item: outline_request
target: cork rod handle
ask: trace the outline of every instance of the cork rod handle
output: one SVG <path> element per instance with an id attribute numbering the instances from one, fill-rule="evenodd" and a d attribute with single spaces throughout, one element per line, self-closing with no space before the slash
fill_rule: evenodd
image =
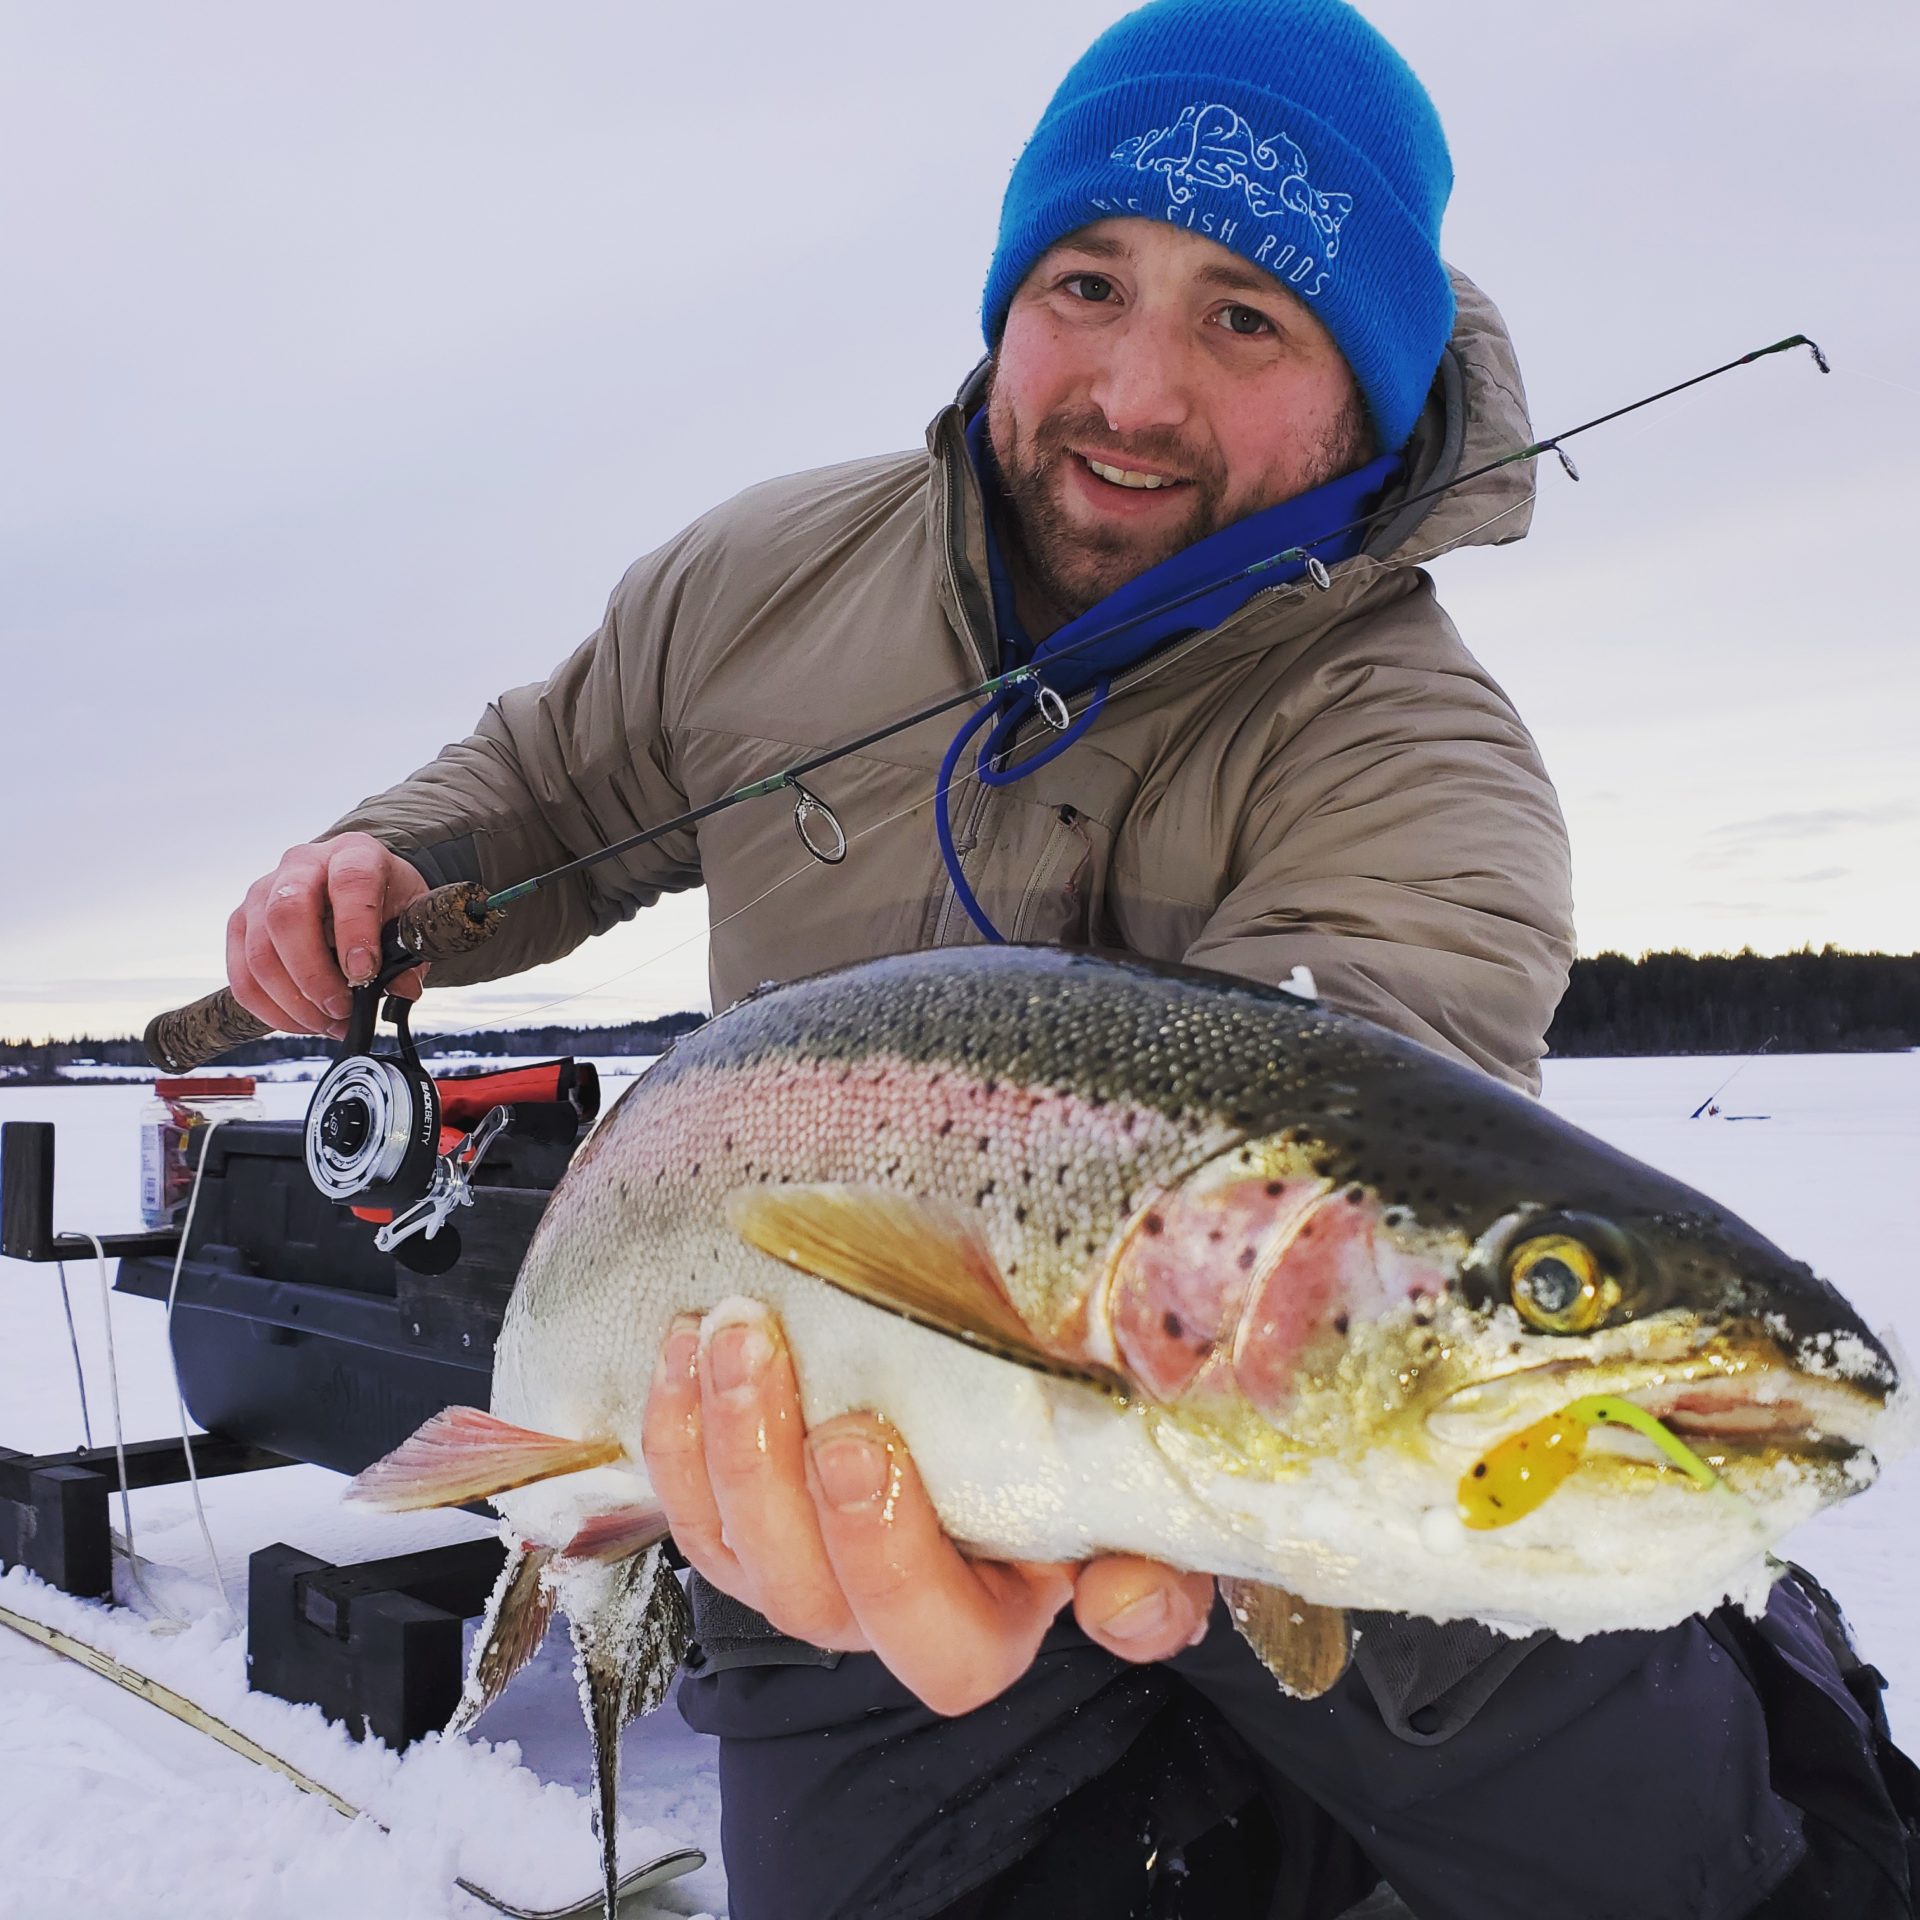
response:
<path id="1" fill-rule="evenodd" d="M 487 888 L 477 883 L 462 882 L 439 888 L 406 905 L 382 930 L 382 951 L 386 963 L 445 960 L 475 950 L 489 939 L 506 917 L 500 910 L 486 910 Z M 167 1072 L 184 1074 L 241 1045 L 264 1037 L 274 1031 L 240 1005 L 225 986 L 186 1007 L 162 1013 L 149 1023 L 143 1039 L 149 1062 Z"/>

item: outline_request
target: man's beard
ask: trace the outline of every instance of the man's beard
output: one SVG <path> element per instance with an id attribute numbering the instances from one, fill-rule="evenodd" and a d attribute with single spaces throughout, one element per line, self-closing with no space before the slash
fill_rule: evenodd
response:
<path id="1" fill-rule="evenodd" d="M 1111 433 L 1098 409 L 1048 416 L 1028 435 L 1020 436 L 1006 458 L 992 448 L 1010 523 L 1004 529 L 1035 589 L 1062 623 L 1083 613 L 1130 580 L 1228 524 L 1356 470 L 1373 457 L 1372 433 L 1358 393 L 1310 453 L 1300 484 L 1271 498 L 1257 497 L 1229 512 L 1225 469 L 1217 454 L 1198 460 L 1174 432 L 1150 430 L 1130 435 L 1124 448 L 1107 449 Z M 1115 526 L 1090 530 L 1074 523 L 1063 508 L 1058 489 L 1072 446 L 1124 467 L 1141 465 L 1173 471 L 1186 481 L 1187 510 L 1180 522 L 1146 532 Z"/>

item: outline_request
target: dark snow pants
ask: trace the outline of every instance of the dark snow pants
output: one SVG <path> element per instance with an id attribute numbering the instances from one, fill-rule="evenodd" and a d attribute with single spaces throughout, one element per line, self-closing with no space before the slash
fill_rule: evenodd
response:
<path id="1" fill-rule="evenodd" d="M 788 1642 L 740 1643 L 696 1655 L 679 1695 L 688 1722 L 720 1737 L 723 1840 L 734 1920 L 1338 1920 L 1384 1880 L 1421 1920 L 1911 1920 L 1911 1834 L 1901 1819 L 1902 1760 L 1875 1730 L 1876 1675 L 1846 1681 L 1839 1642 L 1823 1630 L 1810 1587 L 1782 1581 L 1761 1624 L 1729 1612 L 1660 1633 L 1484 1644 L 1480 1657 L 1461 1662 L 1459 1631 L 1388 1619 L 1369 1622 L 1354 1669 L 1321 1701 L 1286 1699 L 1218 1610 L 1206 1641 L 1161 1666 L 1129 1667 L 1060 1622 L 1029 1672 L 995 1702 L 956 1720 L 931 1715 L 868 1655 L 830 1660 Z M 1446 1660 L 1424 1657 L 1422 1634 L 1453 1636 Z M 705 1591 L 701 1630 L 732 1607 Z"/>

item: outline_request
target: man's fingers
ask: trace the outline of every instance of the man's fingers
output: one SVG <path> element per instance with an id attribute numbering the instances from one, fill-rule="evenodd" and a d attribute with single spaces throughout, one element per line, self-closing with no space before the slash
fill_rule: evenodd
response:
<path id="1" fill-rule="evenodd" d="M 275 876 L 255 886 L 242 939 L 243 963 L 256 988 L 276 1009 L 275 1027 L 291 1033 L 338 1034 L 344 1031 L 344 987 L 340 987 L 342 1012 L 336 1015 L 331 1005 L 316 1002 L 291 975 L 274 934 L 276 918 L 284 928 L 295 909 L 288 895 L 275 899 L 274 889 L 293 884 Z"/>
<path id="2" fill-rule="evenodd" d="M 265 894 L 249 931 L 248 953 L 256 975 L 285 1007 L 291 1004 L 263 972 L 259 955 L 269 945 L 275 964 L 301 1002 L 322 1016 L 322 1025 L 309 1031 L 329 1031 L 345 1022 L 351 1009 L 345 981 L 338 969 L 325 933 L 326 868 L 313 849 L 291 849 L 266 884 Z"/>
<path id="3" fill-rule="evenodd" d="M 859 1626 L 886 1666 L 926 1704 L 942 1714 L 964 1713 L 995 1697 L 1028 1668 L 1048 1627 L 1073 1590 L 1070 1568 L 1043 1564 L 970 1562 L 947 1539 L 907 1451 L 894 1430 L 871 1415 L 852 1415 L 824 1424 L 807 1438 L 808 1470 L 826 1549 Z"/>
<path id="4" fill-rule="evenodd" d="M 861 1650 L 868 1644 L 857 1628 L 827 1554 L 807 1486 L 803 1454 L 804 1432 L 798 1389 L 785 1343 L 773 1315 L 762 1313 L 712 1329 L 701 1354 L 701 1418 L 705 1458 L 726 1541 L 736 1560 L 757 1579 L 759 1608 L 782 1631 L 816 1645 L 842 1650 Z"/>
<path id="5" fill-rule="evenodd" d="M 1092 1560 L 1079 1570 L 1074 1592 L 1075 1617 L 1084 1632 L 1098 1644 L 1121 1657 L 1142 1663 L 1166 1659 L 1204 1636 L 1213 1601 L 1213 1581 L 1210 1575 L 1183 1573 L 1158 1562 L 1131 1556 L 1111 1555 Z"/>
<path id="6" fill-rule="evenodd" d="M 698 1353 L 699 1315 L 680 1314 L 669 1329 L 654 1375 L 643 1420 L 642 1446 L 650 1483 L 666 1515 L 675 1543 L 691 1565 L 715 1586 L 747 1604 L 753 1604 L 751 1584 L 724 1539 L 722 1523 L 704 1457 Z"/>
<path id="7" fill-rule="evenodd" d="M 378 972 L 383 922 L 429 889 L 418 871 L 369 834 L 343 834 L 320 849 L 325 861 L 325 884 L 333 931 L 333 953 L 343 978 L 351 985 L 367 984 Z M 418 975 L 410 973 L 391 983 L 388 990 L 406 998 L 418 997 Z"/>

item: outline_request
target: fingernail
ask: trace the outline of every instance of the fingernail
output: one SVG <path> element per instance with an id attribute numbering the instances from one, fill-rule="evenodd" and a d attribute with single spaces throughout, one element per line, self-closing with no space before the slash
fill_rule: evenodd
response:
<path id="1" fill-rule="evenodd" d="M 327 997 L 323 1003 L 326 1012 L 337 1022 L 344 1022 L 350 1017 L 351 1005 L 349 997 L 344 994 L 335 994 Z"/>
<path id="2" fill-rule="evenodd" d="M 1163 1635 L 1170 1621 L 1171 1609 L 1166 1590 L 1156 1587 L 1125 1606 L 1102 1623 L 1102 1630 L 1116 1639 L 1134 1640 Z"/>
<path id="3" fill-rule="evenodd" d="M 368 984 L 374 977 L 377 970 L 374 953 L 364 946 L 356 946 L 349 951 L 345 971 L 350 984 L 357 986 Z"/>
<path id="4" fill-rule="evenodd" d="M 713 1335 L 708 1351 L 712 1382 L 716 1390 L 724 1394 L 752 1386 L 773 1356 L 773 1344 L 765 1321 L 748 1321 L 723 1326 Z"/>
<path id="5" fill-rule="evenodd" d="M 660 1383 L 674 1376 L 691 1379 L 697 1378 L 699 1314 L 681 1313 L 673 1318 L 666 1333 L 656 1365 L 655 1381 Z"/>
<path id="6" fill-rule="evenodd" d="M 861 1436 L 841 1436 L 808 1443 L 809 1457 L 822 1490 L 829 1504 L 839 1511 L 850 1512 L 872 1506 L 886 1490 L 889 1466 L 886 1449 Z"/>
<path id="7" fill-rule="evenodd" d="M 335 1040 L 345 1040 L 347 1033 L 347 1028 L 344 1022 L 335 1022 L 328 1025 L 326 1029 L 329 1036 Z"/>
<path id="8" fill-rule="evenodd" d="M 1206 1639 L 1211 1625 L 1212 1613 L 1210 1608 L 1201 1611 L 1196 1627 L 1186 1644 L 1189 1648 L 1197 1646 Z"/>

